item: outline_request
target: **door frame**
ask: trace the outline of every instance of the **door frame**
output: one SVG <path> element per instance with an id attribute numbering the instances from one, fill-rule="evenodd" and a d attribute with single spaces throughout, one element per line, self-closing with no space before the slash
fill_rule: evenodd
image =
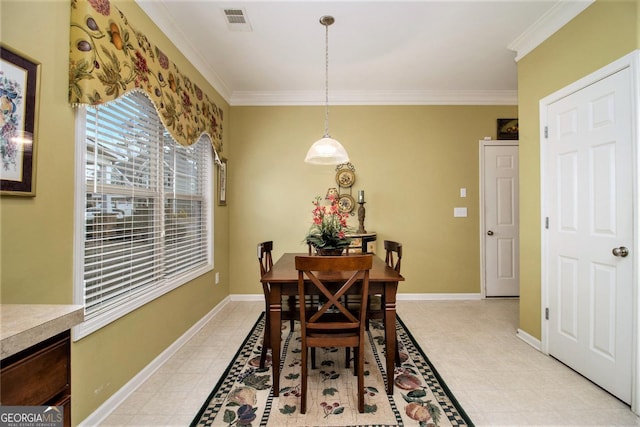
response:
<path id="1" fill-rule="evenodd" d="M 640 88 L 639 84 L 640 62 L 640 50 L 636 50 L 619 59 L 549 95 L 539 101 L 540 127 L 540 196 L 541 212 L 540 219 L 541 253 L 541 351 L 545 354 L 549 355 L 549 322 L 545 317 L 545 310 L 549 305 L 549 296 L 548 235 L 546 231 L 544 218 L 548 215 L 545 174 L 547 166 L 545 162 L 546 154 L 545 126 L 548 120 L 547 109 L 549 105 L 617 72 L 626 68 L 630 68 L 632 99 L 631 111 L 632 133 L 632 158 L 633 218 L 633 246 L 634 250 L 632 254 L 633 267 L 632 280 L 632 361 L 631 408 L 634 413 L 640 414 L 640 333 L 639 317 L 640 299 L 639 273 L 638 269 L 640 265 L 640 238 L 639 201 L 640 177 L 637 170 L 640 163 L 640 152 L 639 148 L 640 134 Z"/>
<path id="2" fill-rule="evenodd" d="M 486 239 L 485 208 L 485 169 L 484 165 L 485 161 L 485 148 L 488 146 L 519 146 L 519 140 L 497 140 L 485 139 L 479 141 L 479 199 L 480 207 L 479 211 L 480 231 L 480 257 L 481 299 L 486 299 L 486 255 L 485 251 Z M 518 187 L 517 192 L 521 191 Z"/>

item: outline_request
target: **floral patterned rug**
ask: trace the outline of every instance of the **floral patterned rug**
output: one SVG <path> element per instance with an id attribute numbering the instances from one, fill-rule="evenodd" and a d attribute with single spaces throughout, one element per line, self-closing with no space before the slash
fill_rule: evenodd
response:
<path id="1" fill-rule="evenodd" d="M 307 405 L 307 414 L 300 414 L 300 348 L 299 323 L 295 322 L 294 331 L 290 330 L 288 321 L 282 323 L 283 351 L 279 397 L 272 397 L 270 359 L 264 369 L 259 369 L 259 362 L 264 322 L 264 312 L 193 421 L 191 426 L 297 426 L 474 426 L 399 318 L 396 327 L 402 365 L 394 370 L 394 396 L 388 396 L 385 392 L 384 334 L 381 323 L 373 320 L 368 333 L 369 345 L 365 354 L 365 414 L 357 412 L 357 377 L 353 375 L 353 368 L 345 369 L 345 350 L 341 348 L 317 349 L 317 370 L 309 369 Z"/>

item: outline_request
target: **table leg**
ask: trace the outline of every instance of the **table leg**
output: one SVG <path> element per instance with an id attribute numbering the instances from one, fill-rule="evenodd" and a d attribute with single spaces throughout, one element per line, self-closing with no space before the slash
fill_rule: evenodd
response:
<path id="1" fill-rule="evenodd" d="M 279 397 L 279 391 L 280 359 L 281 354 L 280 350 L 281 346 L 281 318 L 282 311 L 281 290 L 279 286 L 272 283 L 270 293 L 270 311 L 268 315 L 270 316 L 270 341 L 272 352 L 272 364 L 273 386 L 273 397 Z"/>
<path id="2" fill-rule="evenodd" d="M 385 282 L 384 303 L 385 310 L 384 314 L 385 318 L 384 322 L 385 326 L 386 356 L 387 391 L 387 395 L 393 395 L 396 346 L 396 302 L 397 282 Z"/>

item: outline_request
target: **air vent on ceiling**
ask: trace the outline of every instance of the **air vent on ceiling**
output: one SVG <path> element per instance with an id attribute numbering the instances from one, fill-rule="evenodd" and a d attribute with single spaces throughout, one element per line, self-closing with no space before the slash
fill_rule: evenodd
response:
<path id="1" fill-rule="evenodd" d="M 251 31 L 252 29 L 250 24 L 245 10 L 241 8 L 230 8 L 228 9 L 223 9 L 228 28 L 233 31 Z"/>

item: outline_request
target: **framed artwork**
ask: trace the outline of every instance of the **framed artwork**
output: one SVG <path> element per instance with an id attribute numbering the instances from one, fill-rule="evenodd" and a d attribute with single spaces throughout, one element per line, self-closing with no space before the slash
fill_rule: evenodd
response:
<path id="1" fill-rule="evenodd" d="M 222 206 L 226 205 L 227 175 L 227 159 L 223 158 L 220 158 L 220 162 L 218 165 L 218 205 Z"/>
<path id="2" fill-rule="evenodd" d="M 0 45 L 1 52 L 0 69 L 0 155 L 2 161 L 0 167 L 0 195 L 35 196 L 38 102 L 40 64 L 33 60 L 11 49 L 4 45 Z"/>
<path id="3" fill-rule="evenodd" d="M 519 132 L 518 119 L 497 119 L 497 140 L 519 140 Z"/>

